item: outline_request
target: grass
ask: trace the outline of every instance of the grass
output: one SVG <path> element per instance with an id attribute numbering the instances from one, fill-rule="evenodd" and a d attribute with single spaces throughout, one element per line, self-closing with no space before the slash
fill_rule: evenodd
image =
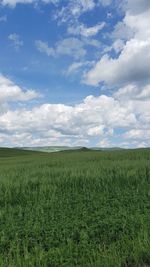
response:
<path id="1" fill-rule="evenodd" d="M 150 266 L 150 193 L 150 149 L 132 150 L 128 150 L 109 152 L 92 151 L 60 152 L 51 154 L 26 151 L 0 149 L 0 259 L 0 266 L 13 267 L 105 267 L 146 267 Z"/>

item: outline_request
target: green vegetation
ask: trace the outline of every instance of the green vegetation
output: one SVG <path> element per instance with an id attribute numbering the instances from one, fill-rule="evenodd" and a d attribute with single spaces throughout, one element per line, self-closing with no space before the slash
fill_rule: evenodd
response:
<path id="1" fill-rule="evenodd" d="M 150 231 L 150 193 L 149 189 L 150 179 L 150 149 L 113 151 L 93 151 L 59 152 L 50 154 L 37 152 L 1 149 L 0 152 L 0 223 L 0 266 L 13 267 L 121 267 L 146 267 L 150 266 L 150 241 L 149 237 Z"/>

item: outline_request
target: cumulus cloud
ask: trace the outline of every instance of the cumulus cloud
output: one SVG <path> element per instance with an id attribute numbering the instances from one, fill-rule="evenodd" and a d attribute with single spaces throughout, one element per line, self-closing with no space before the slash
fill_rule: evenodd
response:
<path id="1" fill-rule="evenodd" d="M 131 84 L 129 85 L 128 85 L 124 87 L 119 89 L 114 95 L 117 99 L 128 100 L 132 100 L 130 99 L 137 100 L 146 101 L 150 101 L 150 85 L 147 85 L 143 87 L 139 86 L 141 87 L 134 85 L 136 84 Z"/>
<path id="2" fill-rule="evenodd" d="M 87 72 L 84 78 L 84 82 L 87 84 L 96 86 L 100 83 L 103 82 L 109 85 L 109 86 L 113 86 L 131 83 L 149 83 L 150 77 L 150 30 L 149 26 L 150 22 L 150 9 L 147 1 L 144 2 L 147 3 L 147 9 L 137 13 L 133 13 L 130 5 L 131 1 L 128 1 L 128 8 L 125 16 L 121 25 L 124 25 L 125 29 L 123 39 L 118 33 L 117 39 L 120 38 L 119 40 L 125 41 L 121 48 L 121 53 L 116 58 L 112 57 L 108 54 L 105 54 L 95 65 L 89 72 Z M 116 33 L 116 27 L 115 29 L 115 35 Z M 141 3 L 141 1 L 138 2 Z"/>
<path id="3" fill-rule="evenodd" d="M 122 136 L 126 139 L 141 140 L 143 141 L 144 139 L 144 141 L 147 140 L 149 141 L 150 139 L 150 130 L 148 129 L 144 130 L 146 129 L 133 129 L 128 131 Z"/>
<path id="4" fill-rule="evenodd" d="M 140 144 L 146 145 L 150 144 L 148 138 L 142 137 L 142 133 L 149 134 L 150 116 L 149 112 L 150 100 L 145 97 L 146 87 L 143 88 L 143 94 L 134 86 L 131 88 L 120 88 L 112 97 L 104 95 L 102 95 L 95 97 L 91 95 L 87 97 L 80 103 L 75 105 L 55 104 L 46 103 L 41 105 L 34 106 L 33 108 L 28 107 L 20 108 L 18 105 L 14 111 L 10 107 L 0 113 L 0 143 L 8 145 L 57 145 L 55 144 L 75 145 L 79 144 L 84 145 L 90 144 L 91 138 L 99 138 L 99 146 L 114 146 L 119 144 L 113 141 L 112 143 L 111 138 L 117 138 L 116 130 L 121 129 L 125 131 L 120 138 L 120 145 L 127 146 L 131 145 L 136 146 L 138 145 L 138 140 L 140 140 Z M 0 102 L 6 103 L 10 101 L 27 101 L 37 97 L 36 92 L 27 91 L 25 92 L 19 87 L 3 76 L 0 77 Z M 133 139 L 134 131 L 136 133 Z"/>
<path id="5" fill-rule="evenodd" d="M 103 95 L 99 96 L 100 97 L 89 96 L 84 99 L 83 102 L 74 106 L 69 106 L 61 104 L 44 104 L 40 106 L 35 107 L 32 109 L 18 109 L 14 111 L 10 110 L 0 115 L 0 125 L 1 133 L 7 133 L 7 135 L 15 136 L 21 134 L 26 133 L 27 136 L 30 136 L 30 144 L 37 139 L 46 140 L 50 140 L 54 138 L 58 140 L 62 138 L 68 138 L 76 140 L 89 140 L 90 137 L 94 136 L 103 137 L 107 135 L 112 135 L 114 129 L 118 127 L 122 127 L 127 128 L 137 124 L 137 119 L 133 111 L 120 104 L 119 101 L 114 99 L 114 98 Z M 28 144 L 28 137 L 26 141 Z"/>
<path id="6" fill-rule="evenodd" d="M 22 90 L 19 86 L 15 84 L 9 79 L 1 74 L 0 75 L 0 104 L 8 103 L 9 102 L 24 101 L 28 101 L 38 97 L 40 95 L 33 90 Z"/>
<path id="7" fill-rule="evenodd" d="M 104 82 L 109 85 L 118 85 L 130 83 L 135 82 L 145 82 L 150 80 L 150 40 L 141 41 L 135 40 L 137 39 L 133 39 L 126 43 L 126 44 L 120 55 L 117 59 L 111 58 L 107 55 L 104 55 L 99 62 L 95 65 L 96 66 L 85 75 L 84 80 L 86 84 L 93 85 L 97 86 L 100 82 Z"/>

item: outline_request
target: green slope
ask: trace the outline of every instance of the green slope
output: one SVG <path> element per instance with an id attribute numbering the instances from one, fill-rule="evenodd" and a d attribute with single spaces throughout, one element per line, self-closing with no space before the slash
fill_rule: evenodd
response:
<path id="1" fill-rule="evenodd" d="M 32 151 L 22 150 L 14 148 L 0 148 L 0 157 L 10 157 L 23 156 L 34 155 L 40 152 Z"/>

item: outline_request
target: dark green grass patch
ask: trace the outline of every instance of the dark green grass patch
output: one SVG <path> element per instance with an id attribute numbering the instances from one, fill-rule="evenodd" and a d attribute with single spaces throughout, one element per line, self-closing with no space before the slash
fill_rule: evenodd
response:
<path id="1" fill-rule="evenodd" d="M 146 267 L 150 266 L 150 191 L 150 150 L 141 150 L 105 152 L 83 151 L 65 153 L 39 154 L 33 153 L 20 156 L 16 154 L 10 157 L 1 158 L 0 163 L 0 267 L 27 267 L 25 266 L 53 267 Z"/>

